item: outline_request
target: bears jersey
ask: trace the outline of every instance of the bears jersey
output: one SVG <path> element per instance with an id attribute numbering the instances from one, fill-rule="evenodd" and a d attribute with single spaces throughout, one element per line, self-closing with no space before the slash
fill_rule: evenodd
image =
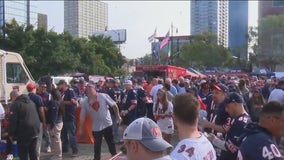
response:
<path id="1" fill-rule="evenodd" d="M 216 124 L 217 125 L 222 125 L 224 128 L 229 126 L 230 124 L 231 118 L 229 114 L 225 111 L 225 103 L 223 102 L 219 104 L 218 104 L 214 110 L 213 108 L 213 110 L 209 116 L 208 122 L 209 121 Z M 213 131 L 210 132 L 214 133 Z"/>
<path id="2" fill-rule="evenodd" d="M 203 135 L 201 137 L 197 138 L 189 138 L 181 140 L 177 145 L 170 155 L 173 159 L 182 160 L 216 160 L 216 153 L 212 145 L 207 138 Z"/>
<path id="3" fill-rule="evenodd" d="M 238 154 L 238 160 L 281 160 L 283 159 L 281 154 L 277 147 L 276 143 L 274 142 L 270 133 L 265 129 L 261 127 L 256 124 L 252 123 L 253 124 L 249 124 L 247 128 L 249 129 L 248 132 L 241 145 Z"/>
<path id="4" fill-rule="evenodd" d="M 235 118 L 231 121 L 231 126 L 225 137 L 225 146 L 227 150 L 227 151 L 222 150 L 221 155 L 221 160 L 226 160 L 230 159 L 235 160 L 237 157 L 237 152 L 238 152 L 241 141 L 239 139 L 241 135 L 242 133 L 243 135 L 245 125 L 251 122 L 249 115 L 245 114 L 243 114 Z"/>

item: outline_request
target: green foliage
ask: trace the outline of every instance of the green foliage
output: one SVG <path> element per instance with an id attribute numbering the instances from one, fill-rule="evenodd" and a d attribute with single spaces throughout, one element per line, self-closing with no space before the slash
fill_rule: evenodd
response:
<path id="1" fill-rule="evenodd" d="M 174 61 L 175 65 L 181 66 L 186 68 L 190 66 L 193 67 L 200 68 L 209 67 L 224 67 L 229 66 L 231 65 L 233 60 L 229 51 L 229 50 L 220 45 L 217 44 L 217 40 L 216 36 L 210 33 L 206 32 L 200 35 L 195 35 L 194 40 L 191 42 L 186 43 L 182 46 L 181 51 L 178 57 L 176 57 Z"/>
<path id="2" fill-rule="evenodd" d="M 0 41 L 0 48 L 6 50 L 21 53 L 33 76 L 37 78 L 40 76 L 49 74 L 52 75 L 57 75 L 67 73 L 82 72 L 87 74 L 98 75 L 118 76 L 120 74 L 124 74 L 121 67 L 126 61 L 125 57 L 121 54 L 119 50 L 111 40 L 112 39 L 100 36 L 93 36 L 88 39 L 82 38 L 73 38 L 70 34 L 66 32 L 59 34 L 55 32 L 42 29 L 35 29 L 31 26 L 18 25 L 14 19 L 11 23 L 6 24 L 5 28 L 3 28 L 7 36 L 4 38 L 1 34 Z"/>
<path id="3" fill-rule="evenodd" d="M 146 54 L 145 56 L 138 59 L 138 64 L 141 65 L 152 65 L 158 62 L 157 59 L 153 59 L 155 58 L 151 55 L 153 54 Z"/>

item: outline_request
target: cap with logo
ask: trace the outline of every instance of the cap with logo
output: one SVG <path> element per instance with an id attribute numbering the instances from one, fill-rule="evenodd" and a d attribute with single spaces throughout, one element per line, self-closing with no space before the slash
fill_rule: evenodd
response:
<path id="1" fill-rule="evenodd" d="M 156 151 L 154 152 L 160 151 L 164 151 L 169 148 L 172 148 L 172 145 L 165 141 L 162 136 L 162 133 L 158 125 L 152 120 L 148 118 L 139 118 L 132 122 L 125 130 L 123 135 L 123 139 L 126 140 L 137 140 L 141 142 L 145 147 L 152 151 Z"/>
<path id="2" fill-rule="evenodd" d="M 244 99 L 243 99 L 242 95 L 238 94 L 240 93 L 234 92 L 232 92 L 228 94 L 224 101 L 226 103 L 224 104 L 234 103 L 232 102 L 238 103 L 242 103 L 243 104 L 244 103 Z"/>
<path id="3" fill-rule="evenodd" d="M 214 84 L 213 87 L 213 89 L 215 89 L 219 91 L 221 91 L 225 93 L 227 93 L 229 90 L 227 86 L 221 83 L 217 83 L 219 84 Z"/>

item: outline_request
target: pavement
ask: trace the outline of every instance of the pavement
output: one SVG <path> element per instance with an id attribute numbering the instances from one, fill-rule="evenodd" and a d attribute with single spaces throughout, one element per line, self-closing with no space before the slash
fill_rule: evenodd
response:
<path id="1" fill-rule="evenodd" d="M 71 157 L 71 148 L 70 151 L 69 153 L 63 153 L 63 160 L 93 160 L 94 156 L 94 144 L 87 144 L 79 143 L 78 146 L 79 151 L 77 156 L 75 157 Z M 108 147 L 105 140 L 103 139 L 102 143 L 101 154 L 101 160 L 126 160 L 126 159 L 125 155 L 121 154 L 121 155 L 113 159 L 111 159 L 111 155 L 108 150 Z M 52 155 L 51 153 L 45 153 L 43 150 L 41 153 L 41 160 L 49 160 Z M 178 139 L 176 131 L 175 132 L 173 135 L 172 141 L 172 145 L 174 146 L 178 143 Z M 120 144 L 116 144 L 117 152 L 120 152 L 120 150 L 119 150 L 122 144 L 121 142 Z M 119 133 L 119 137 L 118 139 L 122 137 L 122 133 L 123 133 L 121 128 L 120 126 Z M 42 147 L 42 151 L 44 148 L 45 147 Z"/>
<path id="2" fill-rule="evenodd" d="M 93 160 L 94 156 L 94 144 L 85 144 L 79 143 L 78 146 L 79 151 L 77 156 L 76 157 L 72 157 L 71 154 L 71 148 L 69 153 L 63 153 L 63 160 Z M 111 154 L 109 153 L 107 145 L 105 141 L 103 139 L 101 155 L 101 160 L 110 160 L 111 158 Z M 53 154 L 49 153 L 41 152 L 41 160 L 49 160 L 52 155 Z M 126 156 L 122 155 L 112 160 L 123 160 L 122 158 Z M 118 153 L 119 151 L 119 149 L 122 144 L 118 145 L 116 145 L 117 151 Z"/>

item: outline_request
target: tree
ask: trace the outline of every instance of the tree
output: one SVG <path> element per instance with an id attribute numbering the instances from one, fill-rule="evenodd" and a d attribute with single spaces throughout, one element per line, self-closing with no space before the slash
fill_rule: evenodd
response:
<path id="1" fill-rule="evenodd" d="M 157 60 L 151 55 L 153 54 L 146 54 L 145 56 L 138 59 L 138 64 L 141 65 L 149 65 L 153 64 L 154 63 L 152 62 Z"/>
<path id="2" fill-rule="evenodd" d="M 281 64 L 284 57 L 283 51 L 284 49 L 284 45 L 283 41 L 284 37 L 284 15 L 274 15 L 270 16 L 267 16 L 263 18 L 259 21 L 258 34 L 257 58 L 260 64 L 274 71 L 276 70 L 276 65 Z"/>
<path id="3" fill-rule="evenodd" d="M 110 38 L 111 37 L 97 36 L 90 36 L 89 38 L 91 43 L 95 45 L 95 53 L 99 56 L 101 56 L 104 61 L 104 68 L 107 69 L 100 74 L 106 74 L 113 76 L 113 75 L 117 70 L 121 68 L 121 67 L 126 61 L 125 57 L 122 55 L 120 51 L 115 45 Z"/>
<path id="4" fill-rule="evenodd" d="M 81 72 L 88 74 L 96 74 L 112 76 L 124 73 L 121 68 L 121 67 L 126 61 L 124 56 L 120 52 L 110 38 L 100 36 L 96 37 L 89 37 L 89 39 L 81 38 L 73 38 L 69 33 L 65 32 L 58 34 L 52 31 L 47 31 L 43 29 L 35 29 L 31 26 L 19 25 L 14 19 L 11 23 L 7 23 L 4 29 L 6 34 L 5 40 L 1 34 L 0 41 L 0 48 L 5 50 L 17 52 L 21 54 L 32 74 L 36 79 L 41 76 L 49 74 L 52 75 L 56 75 L 68 73 Z"/>
<path id="5" fill-rule="evenodd" d="M 223 67 L 228 66 L 233 63 L 232 62 L 233 60 L 230 53 L 228 49 L 222 46 L 217 44 L 217 40 L 216 36 L 208 32 L 203 33 L 203 34 L 194 36 L 194 40 L 191 42 L 186 43 L 182 46 L 180 55 L 176 58 L 175 63 L 175 65 L 182 66 L 186 68 L 190 67 L 189 66 L 198 68 L 211 67 Z"/>

